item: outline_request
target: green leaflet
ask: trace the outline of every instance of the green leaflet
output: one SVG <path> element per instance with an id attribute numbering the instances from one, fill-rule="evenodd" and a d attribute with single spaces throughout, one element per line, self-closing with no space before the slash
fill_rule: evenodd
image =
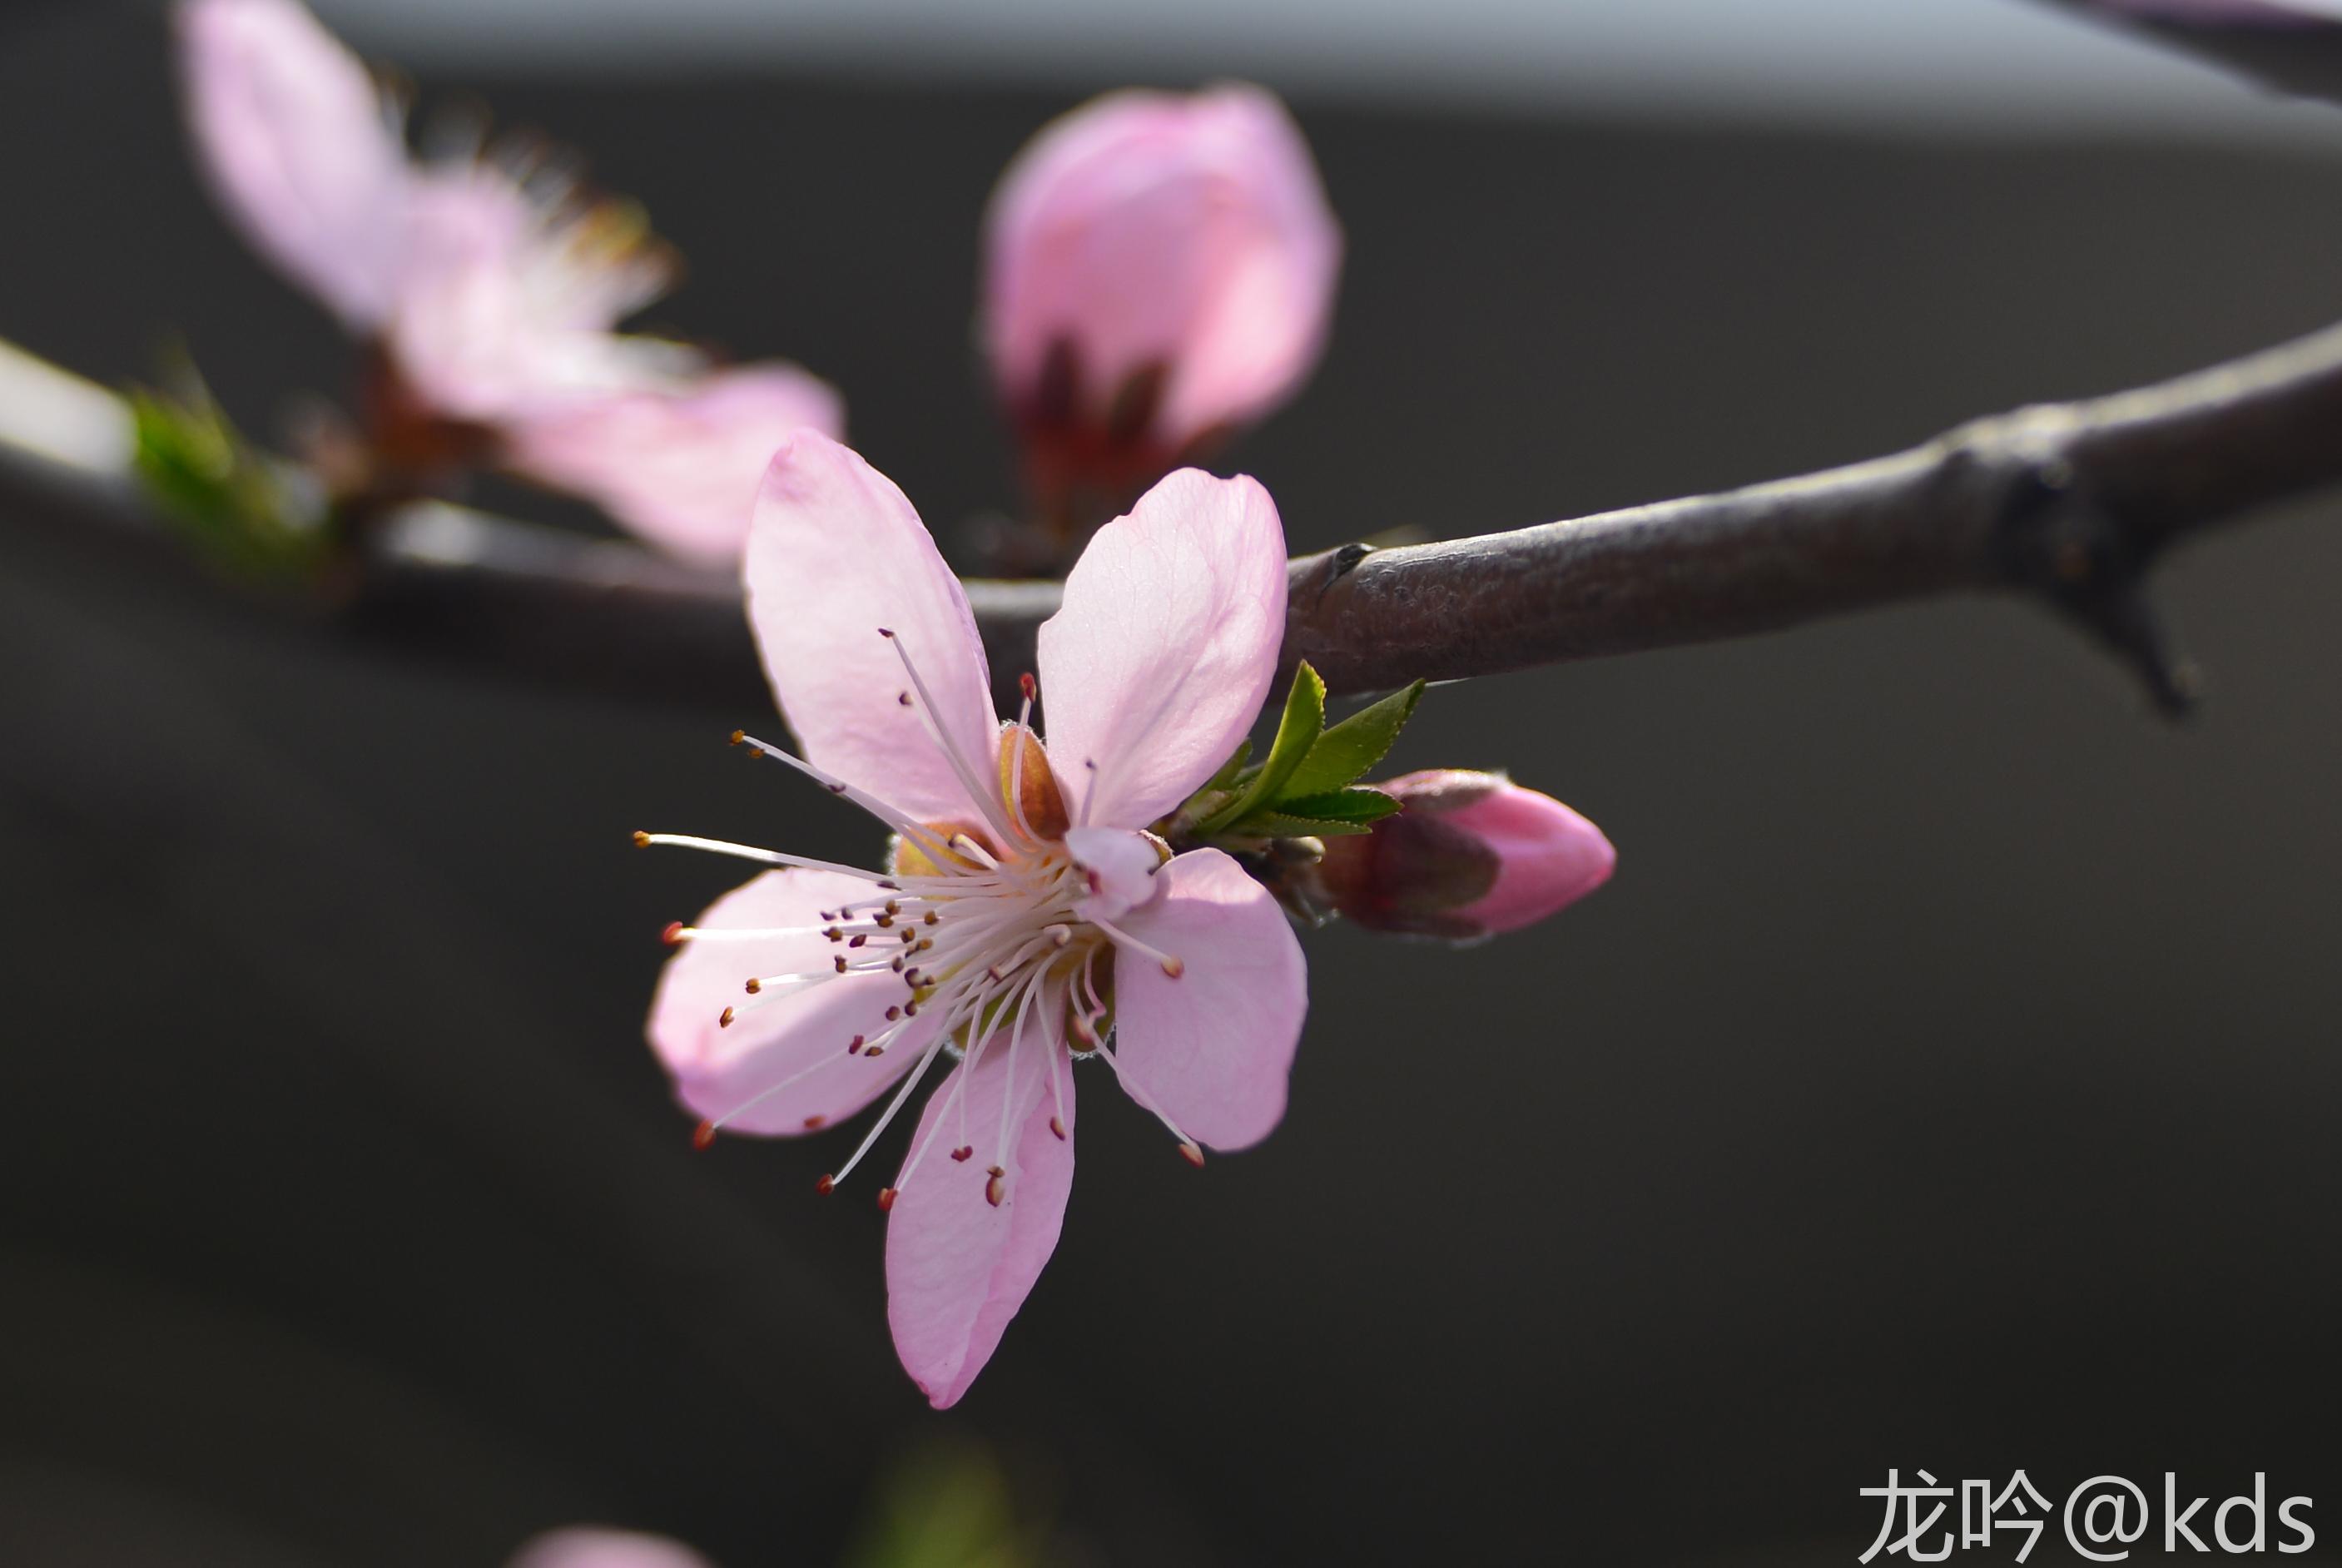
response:
<path id="1" fill-rule="evenodd" d="M 243 574 L 277 576 L 302 573 L 315 565 L 327 537 L 322 529 L 297 517 L 295 499 L 274 465 L 248 444 L 202 385 L 191 376 L 188 393 L 176 398 L 134 387 L 128 396 L 135 438 L 135 466 L 145 486 L 188 538 L 221 564 Z"/>
<path id="2" fill-rule="evenodd" d="M 1372 823 L 1399 809 L 1393 798 L 1371 788 L 1349 787 L 1387 754 L 1425 689 L 1419 681 L 1328 728 L 1325 724 L 1325 684 L 1306 661 L 1297 669 L 1275 739 L 1264 762 L 1247 769 L 1248 746 L 1239 751 L 1190 802 L 1189 810 L 1200 814 L 1193 832 L 1199 840 L 1339 835 L 1367 832 Z"/>
<path id="3" fill-rule="evenodd" d="M 1285 809 L 1294 811 L 1291 796 L 1312 795 L 1344 789 L 1383 760 L 1411 715 L 1426 686 L 1418 681 L 1326 729 L 1299 768 L 1287 779 Z"/>

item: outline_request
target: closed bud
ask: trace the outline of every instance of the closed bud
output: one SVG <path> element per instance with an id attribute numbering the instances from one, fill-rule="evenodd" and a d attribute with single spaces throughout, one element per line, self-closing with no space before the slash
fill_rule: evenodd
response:
<path id="1" fill-rule="evenodd" d="M 1312 367 L 1325 340 L 1342 244 L 1306 142 L 1276 97 L 1257 87 L 1231 84 L 1192 95 L 1126 90 L 1096 99 L 1044 129 L 1006 171 L 987 215 L 985 335 L 995 380 L 1023 436 L 1037 498 L 1048 506 L 1070 488 L 1135 494 L 1210 436 L 1258 419 L 1286 399 Z"/>
<path id="2" fill-rule="evenodd" d="M 1548 916 L 1602 885 L 1615 868 L 1616 851 L 1596 826 L 1557 800 L 1515 784 L 1502 774 L 1463 770 L 1430 770 L 1372 785 L 1401 801 L 1403 810 L 1376 823 L 1370 834 L 1327 838 L 1316 874 L 1325 901 L 1345 916 L 1369 929 L 1462 942 L 1514 930 Z"/>

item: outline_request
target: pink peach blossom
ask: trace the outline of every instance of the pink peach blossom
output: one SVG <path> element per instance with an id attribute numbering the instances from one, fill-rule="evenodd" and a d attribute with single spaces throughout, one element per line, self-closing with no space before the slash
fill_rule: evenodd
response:
<path id="1" fill-rule="evenodd" d="M 605 1528 L 578 1526 L 550 1531 L 528 1542 L 511 1560 L 506 1568 L 711 1568 L 706 1557 L 666 1537 Z"/>
<path id="2" fill-rule="evenodd" d="M 891 1212 L 886 1248 L 890 1324 L 903 1364 L 938 1409 L 966 1393 L 1056 1246 L 1072 1179 L 1077 1066 L 1098 1062 L 1201 1163 L 1200 1144 L 1241 1149 L 1280 1121 L 1306 999 L 1304 959 L 1275 900 L 1226 854 L 1206 847 L 1175 855 L 1149 830 L 1210 777 L 1246 734 L 1274 678 L 1286 594 L 1283 529 L 1269 496 L 1254 480 L 1173 473 L 1095 536 L 1038 638 L 1038 672 L 1013 724 L 996 716 L 986 655 L 963 593 L 904 494 L 847 448 L 803 432 L 772 463 L 757 506 L 745 564 L 751 619 L 776 694 L 804 754 L 746 742 L 879 818 L 896 835 L 885 873 L 680 835 L 637 834 L 638 842 L 708 848 L 774 865 L 682 927 L 648 1020 L 648 1037 L 708 1137 L 719 1127 L 780 1135 L 827 1126 L 896 1092 L 826 1192 L 852 1173 L 939 1057 L 952 1062 L 880 1203 Z M 1030 727 L 1036 693 L 1048 695 L 1046 743 Z"/>
<path id="3" fill-rule="evenodd" d="M 1512 931 L 1543 919 L 1603 885 L 1615 867 L 1616 851 L 1596 825 L 1556 799 L 1513 784 L 1500 774 L 1431 769 L 1373 785 L 1402 802 L 1402 811 L 1376 824 L 1370 834 L 1327 839 L 1317 874 L 1331 903 L 1343 915 L 1371 929 L 1466 941 Z"/>
<path id="4" fill-rule="evenodd" d="M 200 166 L 232 221 L 263 256 L 331 307 L 352 332 L 380 345 L 407 404 L 448 424 L 486 432 L 502 464 L 541 482 L 587 496 L 647 539 L 682 555 L 719 563 L 737 559 L 765 461 L 793 429 L 842 430 L 842 408 L 835 390 L 796 366 L 776 363 L 719 371 L 687 345 L 616 333 L 616 325 L 666 291 L 674 265 L 631 207 L 586 198 L 548 172 L 483 160 L 409 161 L 398 108 L 296 0 L 181 0 L 176 12 L 186 113 Z"/>
<path id="5" fill-rule="evenodd" d="M 1326 337 L 1342 244 L 1305 141 L 1278 100 L 1257 86 L 1229 85 L 1192 95 L 1129 90 L 1100 97 L 1043 129 L 1006 172 L 988 211 L 985 329 L 996 380 L 1010 407 L 1029 412 L 1054 353 L 1070 349 L 1083 419 L 1103 423 L 1127 382 L 1155 366 L 1166 373 L 1151 433 L 1159 448 L 1175 454 L 1208 431 L 1254 421 L 1284 402 L 1313 366 Z"/>

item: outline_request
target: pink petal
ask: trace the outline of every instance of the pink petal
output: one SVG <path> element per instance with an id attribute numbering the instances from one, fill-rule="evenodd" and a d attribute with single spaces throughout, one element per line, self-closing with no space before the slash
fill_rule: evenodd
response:
<path id="1" fill-rule="evenodd" d="M 1093 415 L 1101 414 L 1126 376 L 1156 363 L 1169 368 L 1158 434 L 1174 451 L 1209 427 L 1252 421 L 1285 399 L 1314 364 L 1325 340 L 1342 244 L 1305 141 L 1276 98 L 1256 86 L 1226 85 L 1190 95 L 1130 90 L 1106 95 L 1067 115 L 1040 133 L 1005 174 L 987 216 L 986 333 L 996 377 L 1012 404 L 1028 394 L 1054 342 L 1074 344 Z"/>
<path id="2" fill-rule="evenodd" d="M 1119 924 L 1129 934 L 1183 966 L 1176 979 L 1150 956 L 1125 948 L 1116 955 L 1115 1054 L 1126 1088 L 1201 1143 L 1223 1149 L 1240 1149 L 1264 1138 L 1280 1122 L 1306 1005 L 1306 968 L 1297 940 L 1276 900 L 1227 854 L 1205 848 L 1176 856 L 1158 874 L 1164 895 Z"/>
<path id="3" fill-rule="evenodd" d="M 595 220 L 575 212 L 548 209 L 492 163 L 448 163 L 417 172 L 407 205 L 406 250 L 385 335 L 401 374 L 422 401 L 447 415 L 491 424 L 567 412 L 624 394 L 678 391 L 701 367 L 700 356 L 684 345 L 614 334 L 616 322 L 663 293 L 671 271 L 665 254 L 647 245 L 594 246 L 582 238 Z"/>
<path id="4" fill-rule="evenodd" d="M 513 434 L 506 456 L 511 465 L 558 488 L 590 497 L 620 522 L 675 554 L 713 564 L 736 564 L 745 547 L 759 484 L 775 452 L 799 428 L 835 437 L 843 434 L 843 403 L 833 387 L 792 365 L 767 364 L 720 371 L 678 391 L 645 391 L 589 403 L 522 424 Z"/>
<path id="5" fill-rule="evenodd" d="M 593 1527 L 571 1527 L 545 1533 L 526 1543 L 506 1568 L 710 1568 L 706 1558 L 674 1541 L 645 1533 Z"/>
<path id="6" fill-rule="evenodd" d="M 852 451 L 816 433 L 799 431 L 774 458 L 756 500 L 745 567 L 750 621 L 776 699 L 807 758 L 922 821 L 982 822 L 969 792 L 902 694 L 913 692 L 896 647 L 913 660 L 938 707 L 932 718 L 982 786 L 997 776 L 998 724 L 991 703 L 986 659 L 963 591 L 902 492 Z"/>
<path id="7" fill-rule="evenodd" d="M 1119 920 L 1129 911 L 1151 899 L 1161 890 L 1157 874 L 1164 863 L 1153 837 L 1127 829 L 1076 826 L 1066 832 L 1064 840 L 1075 862 L 1087 874 L 1091 893 L 1076 902 L 1076 913 L 1085 919 Z"/>
<path id="8" fill-rule="evenodd" d="M 956 1403 L 988 1361 L 1057 1243 L 1073 1175 L 1074 1075 L 1058 1040 L 1027 1038 L 1014 1064 L 1015 1085 L 1001 1204 L 987 1201 L 988 1169 L 999 1156 L 1003 1104 L 1012 1074 L 1005 1041 L 996 1034 L 972 1075 L 964 1064 L 930 1096 L 891 1211 L 886 1247 L 889 1322 L 902 1364 L 937 1410 Z M 963 1123 L 952 1092 L 965 1084 L 966 1141 L 976 1152 L 964 1164 L 948 1157 Z M 1047 1058 L 1055 1057 L 1060 1098 L 1052 1098 Z M 1060 1102 L 1066 1136 L 1059 1138 L 1049 1124 Z"/>
<path id="9" fill-rule="evenodd" d="M 704 1118 L 721 1118 L 755 1101 L 725 1124 L 727 1131 L 787 1136 L 850 1117 L 893 1084 L 933 1036 L 933 1018 L 921 1018 L 876 1059 L 846 1049 L 857 1034 L 874 1041 L 889 1025 L 884 1012 L 908 997 L 907 986 L 893 973 L 857 974 L 752 998 L 744 991 L 746 979 L 794 973 L 829 974 L 845 948 L 817 934 L 823 913 L 872 895 L 873 884 L 832 873 L 784 869 L 764 873 L 714 903 L 696 924 L 710 930 L 809 926 L 812 934 L 748 940 L 686 942 L 666 965 L 649 1015 L 647 1038 L 672 1076 L 681 1103 Z M 738 1009 L 729 1028 L 718 1024 L 726 1007 Z M 754 1097 L 792 1078 L 797 1081 L 758 1100 Z"/>
<path id="10" fill-rule="evenodd" d="M 317 295 L 354 329 L 369 329 L 385 318 L 400 266 L 406 160 L 395 115 L 363 65 L 294 0 L 185 0 L 175 12 L 185 106 L 199 164 L 215 195 L 249 244 L 292 280 Z"/>
<path id="11" fill-rule="evenodd" d="M 1594 824 L 1560 801 L 1505 781 L 1476 801 L 1436 819 L 1477 839 L 1497 856 L 1499 870 L 1490 891 L 1456 914 L 1491 934 L 1516 930 L 1543 919 L 1604 885 L 1615 869 L 1617 852 Z M 1404 786 L 1420 779 L 1436 783 L 1442 774 L 1415 774 L 1397 782 Z"/>
<path id="12" fill-rule="evenodd" d="M 1188 468 L 1161 479 L 1125 516 L 1100 529 L 1066 580 L 1062 607 L 1039 631 L 1038 654 L 1049 753 L 1080 822 L 1101 826 L 1142 827 L 1172 811 L 1216 771 L 1251 728 L 1273 680 L 1284 627 L 1286 595 L 1286 548 L 1278 514 L 1266 491 L 1248 476 L 1223 480 Z"/>

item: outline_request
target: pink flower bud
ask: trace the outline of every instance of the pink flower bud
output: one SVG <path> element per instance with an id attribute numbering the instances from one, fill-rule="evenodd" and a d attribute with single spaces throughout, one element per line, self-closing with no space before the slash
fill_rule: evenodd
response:
<path id="1" fill-rule="evenodd" d="M 1133 90 L 1106 95 L 1060 118 L 1029 143 L 1005 174 L 988 211 L 986 335 L 996 384 L 1021 424 L 1070 425 L 1176 455 L 1206 434 L 1256 420 L 1286 399 L 1312 366 L 1323 345 L 1342 245 L 1305 140 L 1277 99 L 1259 87 L 1231 84 L 1190 95 Z"/>
<path id="2" fill-rule="evenodd" d="M 1341 914 L 1370 929 L 1466 941 L 1516 929 L 1548 916 L 1602 885 L 1615 868 L 1616 850 L 1595 825 L 1559 801 L 1513 784 L 1501 774 L 1462 770 L 1430 770 L 1372 785 L 1401 800 L 1405 809 L 1376 824 L 1370 834 L 1327 838 L 1318 873 L 1326 895 Z"/>

